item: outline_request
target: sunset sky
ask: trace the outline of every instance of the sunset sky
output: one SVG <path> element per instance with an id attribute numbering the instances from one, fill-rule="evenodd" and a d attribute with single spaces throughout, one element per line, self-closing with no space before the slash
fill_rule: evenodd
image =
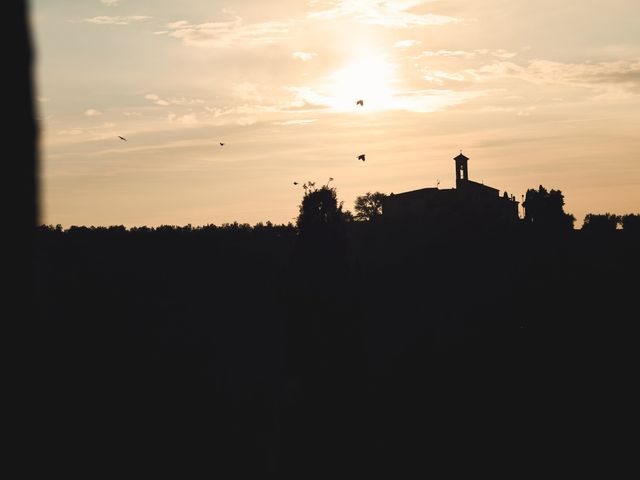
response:
<path id="1" fill-rule="evenodd" d="M 638 0 L 315 0 L 181 0 L 31 0 L 31 15 L 36 57 L 36 104 L 41 132 L 41 223 L 70 225 L 192 225 L 294 221 L 303 193 L 301 183 L 310 180 L 322 185 L 331 177 L 345 208 L 352 210 L 355 197 L 368 191 L 399 192 L 427 187 L 451 188 L 455 185 L 454 158 L 461 150 L 469 157 L 469 177 L 521 198 L 527 189 L 541 185 L 564 192 L 567 212 L 575 214 L 579 228 L 586 213 L 636 213 L 640 211 L 640 11 Z M 366 162 L 356 160 L 364 152 Z"/>

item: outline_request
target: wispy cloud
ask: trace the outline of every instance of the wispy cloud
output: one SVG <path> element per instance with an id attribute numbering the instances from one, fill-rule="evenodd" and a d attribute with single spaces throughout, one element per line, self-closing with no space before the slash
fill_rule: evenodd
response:
<path id="1" fill-rule="evenodd" d="M 191 113 L 182 115 L 172 113 L 167 116 L 167 119 L 172 123 L 176 123 L 185 126 L 198 126 L 200 123 L 195 113 Z"/>
<path id="2" fill-rule="evenodd" d="M 398 41 L 394 44 L 394 48 L 397 48 L 404 49 L 419 45 L 422 43 L 421 41 L 412 39 L 409 39 L 405 40 Z"/>
<path id="3" fill-rule="evenodd" d="M 311 60 L 318 55 L 314 52 L 309 52 L 297 51 L 292 53 L 292 58 L 306 62 Z"/>
<path id="4" fill-rule="evenodd" d="M 484 55 L 488 55 L 503 59 L 513 58 L 513 57 L 517 56 L 517 53 L 503 49 L 492 49 L 494 50 L 486 49 L 477 49 L 473 51 L 478 54 Z"/>
<path id="5" fill-rule="evenodd" d="M 513 78 L 536 84 L 554 84 L 600 88 L 611 86 L 622 87 L 635 93 L 640 93 L 640 60 L 593 63 L 566 63 L 544 60 L 530 60 L 527 65 L 522 65 L 511 62 L 501 62 L 485 65 L 477 69 L 470 69 L 466 71 L 477 81 L 486 81 L 498 79 Z"/>
<path id="6" fill-rule="evenodd" d="M 87 109 L 86 111 L 85 109 L 84 115 L 89 117 L 98 116 L 102 115 L 102 112 L 98 110 L 94 109 Z"/>
<path id="7" fill-rule="evenodd" d="M 192 46 L 225 48 L 236 47 L 253 47 L 272 44 L 281 41 L 289 31 L 292 22 L 282 22 L 272 21 L 245 25 L 241 17 L 237 17 L 233 20 L 225 22 L 210 22 L 194 24 L 184 20 L 173 22 L 166 25 L 169 30 L 154 32 L 159 35 L 165 35 L 182 40 L 185 45 Z"/>
<path id="8" fill-rule="evenodd" d="M 101 125 L 88 127 L 84 126 L 80 127 L 75 126 L 58 130 L 55 135 L 62 137 L 59 139 L 63 142 L 71 140 L 68 137 L 74 137 L 76 141 L 93 141 L 106 138 L 113 137 L 115 134 L 114 128 L 117 127 L 115 123 L 108 122 Z"/>
<path id="9" fill-rule="evenodd" d="M 145 99 L 152 101 L 157 105 L 163 106 L 167 106 L 170 104 L 165 100 L 161 99 L 158 95 L 154 94 L 147 94 L 146 96 L 145 94 Z"/>
<path id="10" fill-rule="evenodd" d="M 475 98 L 487 95 L 488 91 L 457 91 L 450 89 L 425 89 L 421 90 L 412 90 L 398 91 L 386 100 L 385 110 L 399 110 L 412 112 L 425 113 L 439 111 Z M 313 88 L 307 86 L 303 87 L 287 87 L 296 97 L 296 101 L 306 105 L 318 106 L 316 108 L 323 108 L 330 112 L 341 111 L 340 106 L 333 106 L 334 99 Z"/>
<path id="11" fill-rule="evenodd" d="M 234 97 L 244 101 L 251 101 L 259 103 L 263 102 L 264 98 L 262 94 L 258 90 L 258 88 L 256 84 L 249 82 L 243 82 L 233 86 L 232 88 Z"/>
<path id="12" fill-rule="evenodd" d="M 395 108 L 398 110 L 403 110 L 420 113 L 429 113 L 443 110 L 466 102 L 473 99 L 487 95 L 487 91 L 456 91 L 449 89 L 429 89 L 425 90 L 418 90 L 398 93 L 394 98 Z"/>
<path id="13" fill-rule="evenodd" d="M 93 24 L 108 25 L 127 25 L 133 22 L 143 21 L 151 18 L 150 16 L 136 15 L 131 16 L 98 16 L 84 19 L 84 22 Z"/>
<path id="14" fill-rule="evenodd" d="M 333 19 L 341 17 L 353 17 L 357 22 L 395 28 L 405 28 L 434 25 L 442 25 L 459 21 L 453 17 L 428 13 L 424 14 L 414 13 L 413 10 L 429 2 L 429 0 L 336 0 L 322 2 L 313 2 L 324 7 L 309 14 L 309 18 L 316 19 Z"/>
<path id="15" fill-rule="evenodd" d="M 295 125 L 305 125 L 316 122 L 319 119 L 299 119 L 297 120 L 292 120 L 276 122 L 273 122 L 274 125 L 280 125 L 284 126 Z"/>
<path id="16" fill-rule="evenodd" d="M 331 107 L 329 105 L 317 104 L 307 102 L 301 95 L 296 95 L 296 99 L 283 106 L 281 110 L 286 112 L 287 111 L 298 111 L 302 112 L 307 111 L 312 111 L 328 109 Z M 293 87 L 287 87 L 292 89 Z"/>
<path id="17" fill-rule="evenodd" d="M 120 0 L 100 0 L 102 4 L 104 4 L 107 6 L 116 6 L 119 4 Z"/>
<path id="18" fill-rule="evenodd" d="M 290 109 L 307 109 L 316 109 L 329 108 L 331 104 L 330 99 L 319 93 L 311 87 L 307 86 L 285 86 L 284 89 L 290 92 L 295 96 L 289 108 Z"/>
<path id="19" fill-rule="evenodd" d="M 197 99 L 182 97 L 172 97 L 162 98 L 156 94 L 147 94 L 144 98 L 151 101 L 155 104 L 161 106 L 168 106 L 172 105 L 183 106 L 201 105 L 205 102 L 201 99 Z"/>
<path id="20" fill-rule="evenodd" d="M 424 51 L 419 54 L 418 58 L 427 57 L 448 57 L 471 58 L 476 55 L 474 51 L 454 50 L 439 50 L 437 51 Z"/>
<path id="21" fill-rule="evenodd" d="M 427 70 L 424 74 L 424 79 L 431 83 L 439 85 L 443 85 L 446 80 L 452 81 L 461 82 L 465 80 L 465 76 L 463 74 L 455 72 L 449 72 L 440 70 L 432 71 Z"/>
<path id="22" fill-rule="evenodd" d="M 486 56 L 491 56 L 502 59 L 514 58 L 518 54 L 504 49 L 476 49 L 471 51 L 461 50 L 448 50 L 426 51 L 421 52 L 418 58 L 429 57 L 451 57 L 464 58 L 468 59 L 483 55 Z"/>

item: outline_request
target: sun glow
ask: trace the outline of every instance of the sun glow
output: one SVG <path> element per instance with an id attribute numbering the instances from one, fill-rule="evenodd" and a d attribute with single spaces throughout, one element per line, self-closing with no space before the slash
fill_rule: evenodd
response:
<path id="1" fill-rule="evenodd" d="M 369 56 L 356 60 L 329 76 L 329 92 L 330 102 L 333 107 L 340 110 L 353 110 L 357 108 L 356 101 L 362 99 L 364 103 L 364 107 L 367 111 L 389 109 L 393 108 L 394 103 L 392 86 L 395 66 L 380 58 Z"/>

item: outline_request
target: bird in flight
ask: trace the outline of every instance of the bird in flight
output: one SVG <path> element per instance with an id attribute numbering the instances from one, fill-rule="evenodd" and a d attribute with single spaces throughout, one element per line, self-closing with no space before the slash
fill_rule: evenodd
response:
<path id="1" fill-rule="evenodd" d="M 361 99 L 356 101 L 356 105 L 364 106 L 363 105 L 363 100 Z"/>
<path id="2" fill-rule="evenodd" d="M 362 160 L 364 163 L 365 159 L 365 154 L 362 154 L 357 157 L 359 159 L 357 160 Z"/>
<path id="3" fill-rule="evenodd" d="M 127 141 L 126 138 L 122 137 L 123 136 L 119 136 L 117 137 L 124 141 Z"/>
<path id="4" fill-rule="evenodd" d="M 298 182 L 294 181 L 293 183 L 294 185 L 298 185 Z"/>
<path id="5" fill-rule="evenodd" d="M 220 142 L 220 145 L 223 146 L 226 144 L 224 142 Z"/>

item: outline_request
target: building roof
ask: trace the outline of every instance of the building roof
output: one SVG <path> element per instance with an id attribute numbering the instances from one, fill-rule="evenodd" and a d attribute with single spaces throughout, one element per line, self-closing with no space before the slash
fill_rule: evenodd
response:
<path id="1" fill-rule="evenodd" d="M 480 191 L 484 193 L 488 193 L 497 196 L 499 195 L 499 189 L 494 188 L 484 184 L 469 180 L 460 183 L 460 189 L 471 189 L 475 191 Z"/>
<path id="2" fill-rule="evenodd" d="M 420 195 L 430 193 L 441 192 L 449 190 L 455 190 L 453 189 L 440 189 L 436 187 L 427 187 L 429 188 L 424 188 L 405 192 L 397 193 L 391 193 L 390 196 L 402 196 L 406 195 L 410 196 L 415 195 Z"/>
<path id="3" fill-rule="evenodd" d="M 461 153 L 463 152 L 460 152 L 460 154 L 458 156 L 454 157 L 454 160 L 468 160 L 470 159 Z"/>

